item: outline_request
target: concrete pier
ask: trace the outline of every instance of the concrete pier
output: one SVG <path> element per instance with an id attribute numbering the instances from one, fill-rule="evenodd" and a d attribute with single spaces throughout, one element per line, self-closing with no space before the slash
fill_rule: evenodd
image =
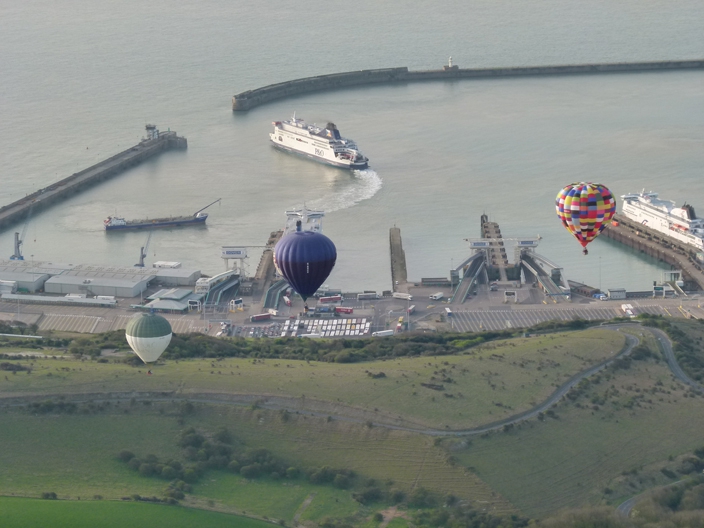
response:
<path id="1" fill-rule="evenodd" d="M 407 67 L 402 67 L 355 71 L 297 79 L 242 92 L 232 98 L 232 111 L 246 111 L 262 104 L 292 96 L 320 91 L 333 90 L 365 85 L 427 81 L 498 78 L 524 76 L 573 75 L 680 70 L 704 68 L 704 60 L 687 60 L 682 61 L 631 62 L 625 63 L 597 63 L 591 64 L 490 68 L 460 68 L 456 66 L 447 66 L 439 70 L 429 70 L 409 71 Z"/>
<path id="2" fill-rule="evenodd" d="M 187 140 L 171 131 L 159 133 L 151 124 L 147 129 L 151 136 L 134 146 L 88 168 L 72 175 L 14 202 L 0 208 L 0 230 L 25 219 L 29 213 L 44 209 L 73 195 L 85 189 L 94 184 L 116 175 L 166 150 L 187 148 Z"/>
<path id="3" fill-rule="evenodd" d="M 402 242 L 400 228 L 392 227 L 390 230 L 390 250 L 391 266 L 392 290 L 407 293 L 407 273 L 405 253 L 402 247 Z"/>
<path id="4" fill-rule="evenodd" d="M 695 261 L 697 252 L 695 248 L 671 238 L 655 230 L 629 220 L 620 214 L 616 214 L 612 223 L 600 234 L 669 264 L 675 268 L 682 271 L 686 282 L 690 282 L 686 289 L 695 290 L 704 290 L 704 273 L 700 264 Z"/>
<path id="5" fill-rule="evenodd" d="M 283 230 L 278 230 L 280 231 L 271 232 L 259 262 L 254 278 L 254 282 L 262 286 L 262 287 L 273 278 L 275 270 L 273 255 L 273 251 L 276 244 L 283 235 Z"/>
<path id="6" fill-rule="evenodd" d="M 494 268 L 498 268 L 500 281 L 504 283 L 508 281 L 506 269 L 509 265 L 501 231 L 498 223 L 488 221 L 487 215 L 482 215 L 481 220 L 481 234 L 482 238 L 497 241 L 488 248 L 488 255 L 490 266 Z"/>

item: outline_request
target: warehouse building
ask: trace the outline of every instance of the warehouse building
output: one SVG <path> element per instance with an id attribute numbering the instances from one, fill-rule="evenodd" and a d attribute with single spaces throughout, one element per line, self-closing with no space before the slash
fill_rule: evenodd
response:
<path id="1" fill-rule="evenodd" d="M 29 270 L 7 271 L 0 270 L 0 281 L 16 282 L 17 291 L 22 292 L 34 293 L 43 289 L 46 280 L 50 278 L 50 275 Z"/>
<path id="2" fill-rule="evenodd" d="M 64 294 L 84 294 L 91 296 L 137 297 L 146 290 L 150 282 L 155 279 L 156 275 L 137 274 L 129 275 L 123 274 L 119 277 L 90 277 L 67 274 L 53 276 L 45 282 L 44 287 L 46 293 Z"/>

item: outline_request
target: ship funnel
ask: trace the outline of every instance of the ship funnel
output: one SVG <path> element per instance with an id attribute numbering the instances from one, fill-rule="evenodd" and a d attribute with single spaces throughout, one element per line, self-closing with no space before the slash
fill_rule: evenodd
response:
<path id="1" fill-rule="evenodd" d="M 328 122 L 325 129 L 329 131 L 328 137 L 332 137 L 335 139 L 341 139 L 340 133 L 339 132 L 335 124 L 331 122 Z"/>

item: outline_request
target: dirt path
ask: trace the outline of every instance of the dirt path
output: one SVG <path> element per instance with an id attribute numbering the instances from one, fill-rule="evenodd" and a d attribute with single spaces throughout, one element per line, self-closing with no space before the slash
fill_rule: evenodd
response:
<path id="1" fill-rule="evenodd" d="M 301 516 L 305 511 L 311 503 L 315 497 L 317 493 L 313 492 L 303 502 L 299 508 L 294 516 L 293 521 L 296 524 L 298 524 Z"/>

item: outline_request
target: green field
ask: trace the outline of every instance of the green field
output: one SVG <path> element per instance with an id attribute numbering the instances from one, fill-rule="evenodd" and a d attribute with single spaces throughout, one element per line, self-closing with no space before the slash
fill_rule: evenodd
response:
<path id="1" fill-rule="evenodd" d="M 142 477 L 117 460 L 116 455 L 125 448 L 141 456 L 156 454 L 161 458 L 182 459 L 181 450 L 175 446 L 180 431 L 189 426 L 210 432 L 225 425 L 245 446 L 266 448 L 296 467 L 328 466 L 355 470 L 362 478 L 374 478 L 382 482 L 393 480 L 393 487 L 410 492 L 416 485 L 468 499 L 489 502 L 496 511 L 513 511 L 512 507 L 473 474 L 448 462 L 446 453 L 430 438 L 421 435 L 297 415 L 283 421 L 279 412 L 215 405 L 199 405 L 184 425 L 177 425 L 177 418 L 169 408 L 139 405 L 124 414 L 112 411 L 90 415 L 29 415 L 16 410 L 0 412 L 0 495 L 14 494 L 37 497 L 43 492 L 56 492 L 60 498 L 78 499 L 101 495 L 105 498 L 116 499 L 136 493 L 145 496 L 162 496 L 167 483 L 159 479 Z M 248 481 L 230 473 L 211 471 L 195 487 L 188 500 L 202 506 L 210 499 L 222 511 L 252 513 L 291 520 L 305 498 L 315 492 L 315 497 L 300 519 L 318 519 L 326 516 L 353 515 L 361 509 L 348 491 L 311 485 L 302 480 L 286 481 L 263 479 Z"/>
<path id="2" fill-rule="evenodd" d="M 419 427 L 466 428 L 502 419 L 527 409 L 542 401 L 573 374 L 618 352 L 624 345 L 623 335 L 599 328 L 581 332 L 493 342 L 467 350 L 456 356 L 406 358 L 355 364 L 344 364 L 287 360 L 211 359 L 172 361 L 152 367 L 153 376 L 146 377 L 144 368 L 133 368 L 122 364 L 87 361 L 46 359 L 21 362 L 26 365 L 33 364 L 32 374 L 21 373 L 0 377 L 0 388 L 6 395 L 47 394 L 117 391 L 179 391 L 180 395 L 213 392 L 295 398 L 295 408 L 349 416 L 357 413 L 361 418 Z M 430 385 L 443 390 L 437 390 L 421 384 Z M 383 372 L 384 377 L 371 377 Z"/>
<path id="3" fill-rule="evenodd" d="M 704 421 L 700 419 L 702 411 L 702 396 L 696 396 L 673 378 L 663 361 L 656 363 L 651 360 L 633 362 L 630 368 L 598 376 L 599 383 L 587 384 L 583 395 L 575 401 L 567 399 L 554 408 L 557 418 L 546 418 L 544 422 L 532 421 L 506 433 L 498 433 L 474 439 L 468 447 L 455 445 L 452 451 L 461 464 L 471 468 L 485 481 L 526 514 L 540 516 L 554 512 L 561 508 L 603 503 L 616 504 L 640 490 L 636 488 L 618 490 L 617 494 L 605 495 L 604 490 L 625 473 L 692 450 L 704 444 Z"/>
<path id="4" fill-rule="evenodd" d="M 266 448 L 290 465 L 300 468 L 325 466 L 356 471 L 361 481 L 374 478 L 379 485 L 409 493 L 420 486 L 434 491 L 440 499 L 449 493 L 483 511 L 544 516 L 565 507 L 617 503 L 647 484 L 622 476 L 644 466 L 657 477 L 661 462 L 704 445 L 704 421 L 700 420 L 702 399 L 676 382 L 662 360 L 642 359 L 592 377 L 554 408 L 555 417 L 533 420 L 494 434 L 443 439 L 375 426 L 371 421 L 448 429 L 480 425 L 508 417 L 541 402 L 572 375 L 620 351 L 624 344 L 623 333 L 600 329 L 492 342 L 449 356 L 401 358 L 366 363 L 346 364 L 269 359 L 207 359 L 170 361 L 152 368 L 154 374 L 122 364 L 64 359 L 19 360 L 12 363 L 32 367 L 32 372 L 0 372 L 0 390 L 4 397 L 60 400 L 61 395 L 135 391 L 155 393 L 151 402 L 129 401 L 102 406 L 79 405 L 76 414 L 31 414 L 22 406 L 0 407 L 0 495 L 40 496 L 44 492 L 56 492 L 62 501 L 39 501 L 38 513 L 47 504 L 76 504 L 158 508 L 168 511 L 194 511 L 183 506 L 290 522 L 315 523 L 325 518 L 350 519 L 356 525 L 373 527 L 372 515 L 391 506 L 387 502 L 363 506 L 352 498 L 352 491 L 313 485 L 303 478 L 275 480 L 269 477 L 250 480 L 226 471 L 207 471 L 179 507 L 91 500 L 96 494 L 111 500 L 135 494 L 163 497 L 167 481 L 140 476 L 115 458 L 120 449 L 183 461 L 183 452 L 177 445 L 180 432 L 191 426 L 206 433 L 225 427 L 245 446 Z M 240 402 L 261 400 L 262 404 L 196 403 L 192 411 L 183 414 L 180 400 L 195 396 L 216 400 L 225 393 Z M 649 334 L 636 327 L 628 331 L 654 346 Z M 290 412 L 262 408 L 267 401 L 288 408 Z M 408 520 L 396 517 L 388 526 L 408 526 Z M 421 383 L 443 386 L 444 390 L 422 387 Z"/>
<path id="5" fill-rule="evenodd" d="M 123 528 L 127 526 L 134 528 L 190 528 L 197 526 L 212 528 L 226 527 L 233 528 L 266 528 L 274 525 L 263 521 L 245 517 L 182 507 L 129 502 L 97 501 L 79 501 L 43 500 L 9 497 L 0 497 L 0 525 L 4 528 L 93 528 Z"/>

